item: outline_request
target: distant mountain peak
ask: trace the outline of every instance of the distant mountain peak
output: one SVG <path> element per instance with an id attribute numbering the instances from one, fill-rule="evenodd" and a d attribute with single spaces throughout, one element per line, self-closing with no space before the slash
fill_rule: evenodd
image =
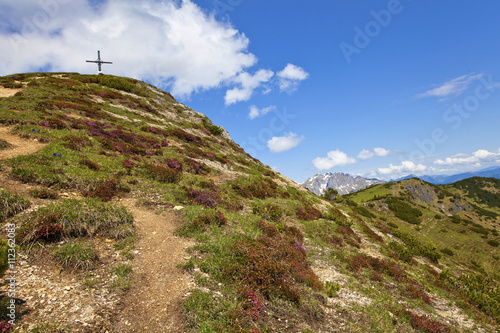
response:
<path id="1" fill-rule="evenodd" d="M 465 179 L 473 177 L 478 177 L 495 178 L 500 179 L 500 166 L 493 166 L 484 169 L 456 174 L 450 175 L 428 175 L 416 176 L 412 174 L 390 181 L 398 181 L 413 178 L 418 178 L 425 181 L 436 185 L 445 184 L 449 184 Z"/>
<path id="2" fill-rule="evenodd" d="M 317 174 L 305 181 L 302 185 L 304 186 L 317 195 L 323 194 L 328 188 L 332 188 L 338 191 L 342 195 L 358 191 L 366 188 L 371 185 L 385 183 L 385 181 L 374 179 L 369 179 L 359 176 L 354 176 L 344 173 L 336 173 L 329 172 L 322 174 Z"/>

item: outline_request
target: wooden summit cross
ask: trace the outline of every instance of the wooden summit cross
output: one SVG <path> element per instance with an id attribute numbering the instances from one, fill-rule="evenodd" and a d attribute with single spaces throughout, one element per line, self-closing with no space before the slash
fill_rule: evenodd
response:
<path id="1" fill-rule="evenodd" d="M 98 68 L 99 74 L 102 74 L 102 64 L 112 64 L 112 62 L 108 62 L 104 61 L 101 60 L 100 52 L 98 49 L 98 59 L 96 61 L 92 61 L 86 60 L 86 62 L 92 63 L 96 63 L 98 64 Z"/>

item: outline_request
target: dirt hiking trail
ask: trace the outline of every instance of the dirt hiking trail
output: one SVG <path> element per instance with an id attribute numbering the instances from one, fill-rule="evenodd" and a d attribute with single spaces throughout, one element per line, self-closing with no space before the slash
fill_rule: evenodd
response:
<path id="1" fill-rule="evenodd" d="M 17 89 L 5 88 L 2 86 L 0 86 L 0 98 L 3 97 L 9 97 L 13 96 L 18 92 L 22 91 L 23 89 L 21 88 Z"/>
<path id="2" fill-rule="evenodd" d="M 8 127 L 3 127 L 3 125 L 0 129 L 0 138 L 8 142 L 8 143 L 13 146 L 5 149 L 0 149 L 0 160 L 10 159 L 21 155 L 28 155 L 36 152 L 47 146 L 47 144 L 32 140 L 28 139 L 24 139 L 18 136 L 11 133 L 12 126 Z"/>
<path id="3" fill-rule="evenodd" d="M 137 235 L 137 240 L 135 246 L 135 257 L 132 263 L 133 267 L 133 280 L 130 288 L 122 297 L 114 311 L 115 313 L 109 324 L 112 333 L 143 332 L 185 332 L 184 328 L 182 304 L 183 299 L 194 284 L 190 275 L 176 266 L 186 261 L 187 254 L 186 249 L 194 244 L 192 241 L 173 235 L 174 231 L 182 224 L 180 213 L 169 211 L 158 214 L 144 208 L 137 207 L 134 199 L 124 199 L 116 204 L 125 206 L 134 216 Z M 20 137 L 11 133 L 12 126 L 0 126 L 0 139 L 7 141 L 11 145 L 4 149 L 0 149 L 0 161 L 23 155 L 28 155 L 43 149 L 47 144 Z M 22 192 L 26 194 L 31 187 L 20 183 L 0 173 L 0 188 L 6 188 L 17 193 Z"/>
<path id="4" fill-rule="evenodd" d="M 135 206 L 135 200 L 122 200 L 122 204 L 134 215 L 138 238 L 135 247 L 137 253 L 133 262 L 133 279 L 132 286 L 120 302 L 111 332 L 184 332 L 182 301 L 192 284 L 190 275 L 176 266 L 185 261 L 186 249 L 193 245 L 192 241 L 172 235 L 174 231 L 181 225 L 181 216 L 171 210 L 158 215 L 151 211 Z"/>

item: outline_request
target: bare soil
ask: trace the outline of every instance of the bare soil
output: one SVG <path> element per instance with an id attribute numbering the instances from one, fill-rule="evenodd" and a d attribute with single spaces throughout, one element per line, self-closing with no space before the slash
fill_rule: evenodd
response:
<path id="1" fill-rule="evenodd" d="M 9 159 L 18 156 L 31 154 L 45 147 L 47 144 L 36 141 L 29 139 L 25 139 L 11 133 L 12 127 L 0 127 L 0 138 L 8 142 L 12 147 L 5 149 L 0 150 L 0 160 Z"/>
<path id="2" fill-rule="evenodd" d="M 23 90 L 22 88 L 18 89 L 15 89 L 5 88 L 1 86 L 0 87 L 0 98 L 3 97 L 8 97 L 13 96 L 18 92 Z"/>
<path id="3" fill-rule="evenodd" d="M 29 313 L 25 318 L 33 325 L 37 322 L 60 322 L 78 331 L 91 332 L 98 328 L 110 332 L 184 332 L 182 301 L 194 284 L 190 275 L 177 266 L 188 259 L 186 249 L 193 245 L 192 241 L 172 235 L 180 225 L 182 217 L 179 213 L 169 210 L 158 215 L 149 210 L 135 206 L 135 199 L 123 199 L 116 203 L 126 207 L 134 216 L 138 237 L 134 253 L 132 286 L 128 291 L 116 296 L 104 290 L 97 292 L 99 296 L 85 289 L 72 273 L 61 279 L 60 270 L 36 265 L 30 258 L 23 256 L 19 263 L 19 275 L 23 298 L 27 300 L 27 308 Z M 0 150 L 0 160 L 31 154 L 45 147 L 47 144 L 19 137 L 11 133 L 11 127 L 0 127 L 0 138 L 8 142 L 12 147 Z M 3 172 L 0 175 L 0 187 L 28 197 L 29 191 L 37 187 L 24 184 L 10 178 Z M 106 266 L 113 265 L 114 257 L 110 260 L 102 260 L 113 256 L 112 245 L 102 242 L 108 249 L 109 254 L 100 258 Z M 31 198 L 36 207 L 47 202 Z M 9 92 L 2 88 L 0 97 L 5 97 Z M 64 315 L 65 309 L 75 316 Z M 110 322 L 102 322 L 103 318 L 108 318 Z M 65 193 L 61 197 L 69 196 Z"/>
<path id="4" fill-rule="evenodd" d="M 184 332 L 182 302 L 192 285 L 191 276 L 186 272 L 177 266 L 187 259 L 186 249 L 193 245 L 191 241 L 173 235 L 173 232 L 181 225 L 181 216 L 172 211 L 167 211 L 158 215 L 146 209 L 135 206 L 132 200 L 124 200 L 123 205 L 134 214 L 138 237 L 135 249 L 138 251 L 133 262 L 134 274 L 133 285 L 118 305 L 116 319 L 111 332 Z"/>

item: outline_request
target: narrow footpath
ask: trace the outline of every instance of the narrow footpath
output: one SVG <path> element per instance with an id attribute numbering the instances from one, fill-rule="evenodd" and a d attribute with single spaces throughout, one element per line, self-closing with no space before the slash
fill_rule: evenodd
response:
<path id="1" fill-rule="evenodd" d="M 190 288 L 190 275 L 177 266 L 181 263 L 186 261 L 186 249 L 192 245 L 191 241 L 173 235 L 173 232 L 181 225 L 181 216 L 171 210 L 158 215 L 153 212 L 143 208 L 136 207 L 133 200 L 125 201 L 124 206 L 134 214 L 135 222 L 138 238 L 135 249 L 138 253 L 135 256 L 133 265 L 134 269 L 132 287 L 123 298 L 117 309 L 117 316 L 114 322 L 112 332 L 184 332 L 184 325 L 182 305 L 183 299 Z"/>

